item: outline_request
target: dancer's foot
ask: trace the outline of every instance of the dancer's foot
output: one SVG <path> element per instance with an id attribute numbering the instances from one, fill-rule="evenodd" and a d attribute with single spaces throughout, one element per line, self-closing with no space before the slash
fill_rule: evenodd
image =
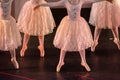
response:
<path id="1" fill-rule="evenodd" d="M 22 47 L 22 48 L 20 52 L 20 56 L 23 57 L 24 57 L 24 54 L 27 48 L 27 46 L 26 46 Z"/>
<path id="2" fill-rule="evenodd" d="M 98 44 L 98 43 L 99 42 L 95 41 L 92 46 L 91 49 L 92 52 L 94 52 L 96 47 Z"/>
<path id="3" fill-rule="evenodd" d="M 120 51 L 120 41 L 118 39 L 114 39 L 114 42 L 117 46 Z"/>
<path id="4" fill-rule="evenodd" d="M 62 62 L 58 64 L 56 70 L 58 72 L 60 72 L 61 67 L 64 65 L 64 62 Z"/>
<path id="5" fill-rule="evenodd" d="M 19 69 L 19 65 L 16 59 L 14 58 L 12 58 L 11 61 L 13 64 L 15 68 L 15 69 Z"/>
<path id="6" fill-rule="evenodd" d="M 38 48 L 40 52 L 40 57 L 44 57 L 45 56 L 45 52 L 42 46 L 38 46 Z"/>
<path id="7" fill-rule="evenodd" d="M 88 72 L 91 71 L 91 70 L 87 63 L 83 62 L 81 64 L 84 68 L 85 66 L 85 68 Z"/>

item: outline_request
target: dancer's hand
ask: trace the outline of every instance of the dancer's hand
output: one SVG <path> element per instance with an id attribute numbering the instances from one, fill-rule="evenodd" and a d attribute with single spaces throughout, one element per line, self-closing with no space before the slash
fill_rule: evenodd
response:
<path id="1" fill-rule="evenodd" d="M 34 11 L 35 10 L 41 6 L 39 5 L 38 5 L 34 7 Z"/>

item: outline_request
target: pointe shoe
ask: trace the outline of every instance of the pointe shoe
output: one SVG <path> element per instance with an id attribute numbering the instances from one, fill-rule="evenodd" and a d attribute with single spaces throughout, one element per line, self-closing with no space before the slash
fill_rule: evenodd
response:
<path id="1" fill-rule="evenodd" d="M 117 46 L 120 51 L 120 41 L 118 39 L 114 39 L 114 42 Z"/>
<path id="2" fill-rule="evenodd" d="M 96 42 L 94 42 L 91 48 L 91 51 L 94 52 L 96 47 L 98 44 L 97 40 Z"/>
<path id="3" fill-rule="evenodd" d="M 24 57 L 24 54 L 27 48 L 28 47 L 23 47 L 20 52 L 20 56 L 23 57 Z"/>
<path id="4" fill-rule="evenodd" d="M 15 68 L 15 69 L 19 69 L 19 65 L 17 61 L 15 60 L 17 59 L 12 58 L 11 61 L 13 64 Z"/>
<path id="5" fill-rule="evenodd" d="M 44 47 L 38 46 L 38 48 L 40 52 L 40 57 L 44 57 L 45 56 L 45 52 L 43 48 Z"/>
<path id="6" fill-rule="evenodd" d="M 82 66 L 85 67 L 85 68 L 88 72 L 91 71 L 91 70 L 87 63 L 81 63 Z"/>
<path id="7" fill-rule="evenodd" d="M 45 56 L 45 51 L 41 52 L 40 56 L 43 57 Z"/>
<path id="8" fill-rule="evenodd" d="M 63 63 L 60 63 L 57 65 L 56 72 L 60 72 L 61 67 L 64 65 L 64 61 Z"/>

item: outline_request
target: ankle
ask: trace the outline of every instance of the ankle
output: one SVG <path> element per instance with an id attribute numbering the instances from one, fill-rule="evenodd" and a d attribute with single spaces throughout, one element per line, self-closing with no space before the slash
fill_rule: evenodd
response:
<path id="1" fill-rule="evenodd" d="M 118 42 L 120 40 L 118 38 L 114 38 L 114 42 Z"/>
<path id="2" fill-rule="evenodd" d="M 94 43 L 98 44 L 98 40 L 94 40 Z"/>
<path id="3" fill-rule="evenodd" d="M 40 45 L 39 44 L 38 49 L 42 50 L 43 48 L 44 50 L 44 46 Z"/>
<path id="4" fill-rule="evenodd" d="M 27 45 L 25 45 L 21 48 L 26 49 L 27 49 Z"/>
<path id="5" fill-rule="evenodd" d="M 64 65 L 64 61 L 61 61 L 57 64 L 60 65 Z"/>
<path id="6" fill-rule="evenodd" d="M 11 61 L 16 60 L 16 58 L 11 58 Z"/>

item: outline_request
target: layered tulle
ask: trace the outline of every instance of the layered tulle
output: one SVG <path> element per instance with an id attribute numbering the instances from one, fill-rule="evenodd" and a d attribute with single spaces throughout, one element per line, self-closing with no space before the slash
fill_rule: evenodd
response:
<path id="1" fill-rule="evenodd" d="M 39 7 L 38 9 L 34 10 L 34 6 L 36 6 L 30 2 L 32 1 L 27 1 L 23 7 L 19 15 L 18 20 L 18 25 L 21 32 L 26 33 L 30 35 L 34 35 L 36 36 L 41 35 L 45 35 L 50 33 L 53 32 L 54 26 L 55 28 L 55 23 L 51 12 L 49 7 Z M 43 2 L 45 2 L 44 0 Z"/>
<path id="2" fill-rule="evenodd" d="M 117 4 L 113 2 L 114 3 L 111 3 L 107 1 L 102 1 L 100 2 L 94 3 L 92 6 L 91 14 L 90 15 L 89 23 L 96 27 L 101 28 L 105 28 L 106 30 L 106 28 L 110 29 L 116 27 L 118 27 L 120 25 L 120 21 L 118 20 L 120 20 L 119 13 L 120 15 L 120 10 L 118 6 L 119 5 L 115 5 Z"/>
<path id="3" fill-rule="evenodd" d="M 85 18 L 80 17 L 76 20 L 70 20 L 68 16 L 67 16 L 63 18 L 57 30 L 54 40 L 54 42 L 53 42 L 55 47 L 68 51 L 77 51 L 86 49 L 90 47 L 91 47 L 91 46 L 93 42 L 93 41 L 90 29 L 89 30 L 89 25 L 87 23 L 84 19 Z"/>
<path id="4" fill-rule="evenodd" d="M 11 17 L 7 20 L 0 20 L 0 50 L 7 50 L 14 49 L 21 45 L 21 38 L 20 33 L 17 27 L 15 19 L 12 17 Z"/>

